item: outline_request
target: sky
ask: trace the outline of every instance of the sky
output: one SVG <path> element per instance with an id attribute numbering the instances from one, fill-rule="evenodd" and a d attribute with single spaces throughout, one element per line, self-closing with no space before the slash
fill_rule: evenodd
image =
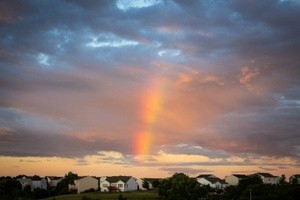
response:
<path id="1" fill-rule="evenodd" d="M 232 173 L 250 174 L 257 172 L 268 172 L 274 175 L 290 175 L 300 173 L 300 4 L 299 0 L 266 0 L 262 1 L 240 0 L 221 1 L 211 0 L 196 1 L 190 0 L 104 0 L 100 1 L 60 0 L 43 1 L 31 0 L 25 1 L 5 0 L 0 3 L 0 176 L 15 176 L 20 174 L 48 176 L 53 175 L 62 176 L 69 171 L 82 175 L 108 176 L 115 175 L 131 175 L 137 177 L 167 177 L 178 171 L 192 176 L 211 173 L 223 178 Z"/>

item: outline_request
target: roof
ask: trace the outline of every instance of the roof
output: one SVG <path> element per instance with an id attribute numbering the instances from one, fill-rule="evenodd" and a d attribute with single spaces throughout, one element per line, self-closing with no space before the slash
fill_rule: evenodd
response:
<path id="1" fill-rule="evenodd" d="M 231 174 L 234 176 L 241 179 L 243 178 L 247 178 L 247 175 L 241 174 Z"/>
<path id="2" fill-rule="evenodd" d="M 219 182 L 222 181 L 220 178 L 212 178 L 206 177 L 203 179 L 205 179 L 212 183 L 215 183 L 219 181 Z"/>
<path id="3" fill-rule="evenodd" d="M 212 176 L 215 177 L 213 174 L 201 174 L 195 178 L 203 178 Z"/>
<path id="4" fill-rule="evenodd" d="M 142 178 L 142 180 L 146 181 L 152 184 L 154 183 L 152 182 L 157 182 L 161 180 L 160 178 Z"/>
<path id="5" fill-rule="evenodd" d="M 125 183 L 127 183 L 130 178 L 132 178 L 132 176 L 109 176 L 111 177 L 106 177 L 106 180 L 111 183 L 115 183 L 116 182 L 121 181 Z"/>
<path id="6" fill-rule="evenodd" d="M 298 178 L 300 178 L 300 174 L 294 174 L 296 175 L 292 175 L 291 177 Z"/>
<path id="7" fill-rule="evenodd" d="M 25 177 L 21 178 L 18 178 L 17 180 L 22 183 L 31 182 L 32 182 L 32 180 L 28 178 L 23 178 Z"/>
<path id="8" fill-rule="evenodd" d="M 225 181 L 217 177 L 203 177 L 201 178 L 205 179 L 211 183 L 214 184 L 218 182 L 222 184 L 227 184 Z"/>
<path id="9" fill-rule="evenodd" d="M 39 181 L 43 179 L 42 177 L 37 176 L 33 176 L 31 177 L 27 177 L 30 179 L 34 181 Z"/>
<path id="10" fill-rule="evenodd" d="M 265 177 L 270 177 L 268 178 L 277 177 L 272 175 L 273 174 L 267 173 L 257 173 L 257 174 L 262 176 Z"/>
<path id="11" fill-rule="evenodd" d="M 62 177 L 52 177 L 49 179 L 54 180 L 58 180 L 64 178 Z"/>
<path id="12" fill-rule="evenodd" d="M 90 177 L 98 180 L 97 177 L 93 176 L 80 176 L 75 180 L 80 180 L 87 177 Z"/>

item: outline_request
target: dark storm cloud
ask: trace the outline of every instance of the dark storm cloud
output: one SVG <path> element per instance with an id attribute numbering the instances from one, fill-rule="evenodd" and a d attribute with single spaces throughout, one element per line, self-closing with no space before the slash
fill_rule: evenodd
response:
<path id="1" fill-rule="evenodd" d="M 23 156 L 48 156 L 77 157 L 94 154 L 102 150 L 110 150 L 131 154 L 132 143 L 135 125 L 139 123 L 137 106 L 150 76 L 159 75 L 171 82 L 165 95 L 169 95 L 166 108 L 178 108 L 176 116 L 189 123 L 189 128 L 173 127 L 178 124 L 170 115 L 164 115 L 167 125 L 162 122 L 156 130 L 161 130 L 162 142 L 168 141 L 172 147 L 167 148 L 170 152 L 194 155 L 199 154 L 212 158 L 227 158 L 230 154 L 249 153 L 281 157 L 288 156 L 299 159 L 299 151 L 300 89 L 299 85 L 300 69 L 299 65 L 300 45 L 300 4 L 296 1 L 226 1 L 222 2 L 208 1 L 162 1 L 148 7 L 121 9 L 117 6 L 118 1 L 67 1 L 1 1 L 0 7 L 0 89 L 1 155 Z M 187 143 L 186 148 L 178 148 L 171 145 Z M 89 132 L 84 140 L 78 136 L 84 131 Z M 203 149 L 195 149 L 193 145 L 200 145 Z M 184 77 L 178 82 L 177 76 Z M 160 144 L 153 148 L 158 149 Z"/>
<path id="2" fill-rule="evenodd" d="M 69 135 L 58 134 L 46 133 L 41 132 L 35 133 L 31 131 L 23 130 L 11 131 L 5 131 L 1 130 L 0 137 L 1 141 L 0 154 L 8 156 L 23 156 L 52 157 L 54 156 L 59 157 L 63 157 L 74 158 L 83 157 L 86 155 L 92 155 L 97 154 L 97 151 L 110 151 L 116 148 L 113 146 L 118 146 L 118 150 L 126 153 L 127 149 L 119 149 L 123 145 L 116 141 L 86 141 L 76 137 Z M 81 161 L 83 160 L 78 160 L 78 164 L 82 165 L 88 163 Z M 12 144 L 15 146 L 12 148 Z"/>
<path id="3" fill-rule="evenodd" d="M 86 140 L 86 139 L 77 137 L 73 135 L 66 134 L 69 128 L 68 123 L 51 119 L 38 117 L 26 114 L 14 109 L 1 109 L 0 126 L 0 155 L 17 156 L 46 156 L 50 157 L 54 156 L 63 157 L 83 157 L 86 155 L 92 155 L 97 154 L 98 151 L 108 151 L 117 150 L 126 153 L 130 153 L 120 141 L 104 140 L 105 139 L 97 140 Z"/>

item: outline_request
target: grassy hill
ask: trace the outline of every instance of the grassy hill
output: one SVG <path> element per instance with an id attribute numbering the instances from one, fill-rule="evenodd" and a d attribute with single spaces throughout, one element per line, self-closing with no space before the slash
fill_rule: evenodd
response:
<path id="1" fill-rule="evenodd" d="M 108 193 L 100 192 L 96 192 L 80 194 L 72 194 L 64 195 L 48 198 L 46 199 L 49 200 L 82 200 L 83 196 L 85 196 L 92 199 L 93 200 L 118 200 L 119 195 L 121 194 L 128 200 L 156 200 L 158 199 L 158 195 L 157 191 L 153 191 L 142 191 L 124 192 L 120 193 L 118 192 Z"/>

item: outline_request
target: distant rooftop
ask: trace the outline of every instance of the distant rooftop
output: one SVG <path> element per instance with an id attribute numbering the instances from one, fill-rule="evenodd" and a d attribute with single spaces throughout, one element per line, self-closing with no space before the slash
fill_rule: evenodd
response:
<path id="1" fill-rule="evenodd" d="M 211 177 L 209 176 L 215 177 L 213 174 L 201 174 L 195 178 L 202 178 Z"/>
<path id="2" fill-rule="evenodd" d="M 114 183 L 120 181 L 120 180 L 124 182 L 125 183 L 129 182 L 127 181 L 133 176 L 109 176 L 111 177 L 106 177 L 106 180 L 111 183 Z"/>
<path id="3" fill-rule="evenodd" d="M 273 174 L 267 173 L 258 173 L 256 174 L 260 175 L 264 177 L 268 177 L 270 178 L 273 177 L 277 177 L 272 175 Z"/>
<path id="4" fill-rule="evenodd" d="M 234 176 L 238 178 L 246 178 L 248 176 L 244 174 L 231 174 Z"/>

